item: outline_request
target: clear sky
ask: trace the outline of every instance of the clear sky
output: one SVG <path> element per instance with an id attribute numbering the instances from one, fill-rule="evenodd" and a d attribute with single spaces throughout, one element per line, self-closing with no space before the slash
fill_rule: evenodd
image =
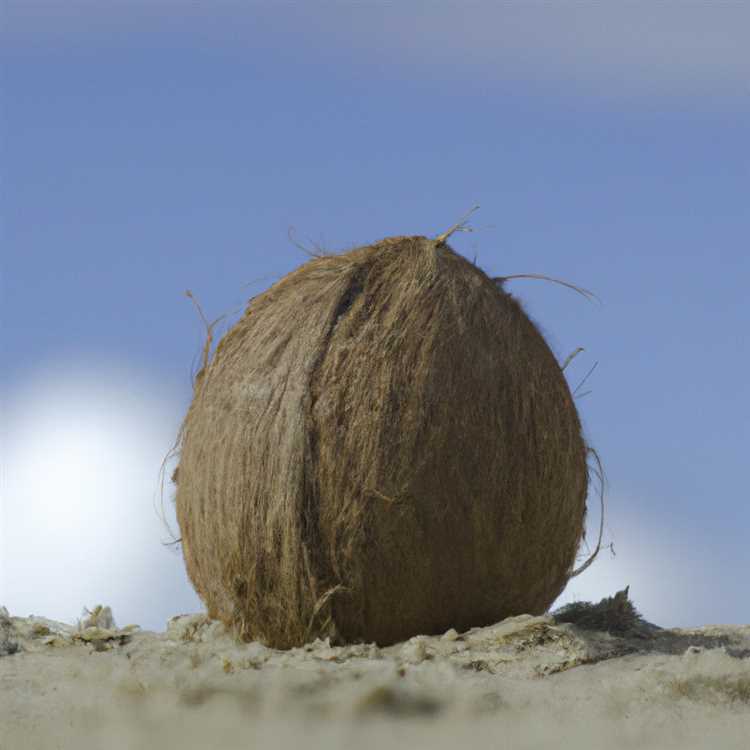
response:
<path id="1" fill-rule="evenodd" d="M 348 2 L 260 3 L 225 0 L 5 0 L 2 21 L 2 505 L 0 509 L 0 602 L 13 612 L 73 620 L 85 605 L 111 604 L 117 621 L 162 629 L 167 616 L 200 608 L 158 516 L 159 467 L 191 398 L 190 376 L 204 339 L 200 320 L 184 292 L 191 288 L 211 319 L 233 310 L 307 259 L 287 238 L 291 226 L 299 237 L 337 251 L 395 234 L 439 234 L 476 202 L 475 233 L 454 236 L 453 247 L 496 276 L 533 271 L 567 279 L 595 291 L 603 304 L 591 304 L 563 288 L 533 280 L 509 282 L 561 360 L 577 346 L 586 347 L 567 371 L 573 386 L 598 362 L 579 404 L 587 439 L 602 455 L 609 481 L 604 542 L 615 547 L 570 584 L 562 599 L 602 597 L 630 584 L 633 600 L 649 620 L 664 625 L 750 622 L 747 470 L 750 416 L 748 329 L 750 149 L 750 5 L 745 3 L 635 2 Z M 590 536 L 595 537 L 599 507 L 592 497 Z"/>

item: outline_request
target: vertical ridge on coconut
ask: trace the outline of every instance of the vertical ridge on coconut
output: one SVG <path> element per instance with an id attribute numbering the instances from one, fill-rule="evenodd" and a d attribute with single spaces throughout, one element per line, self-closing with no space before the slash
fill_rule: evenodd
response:
<path id="1" fill-rule="evenodd" d="M 384 645 L 413 636 L 486 625 L 515 614 L 545 612 L 567 583 L 583 531 L 588 480 L 586 447 L 569 387 L 550 349 L 517 301 L 442 240 L 416 236 L 391 238 L 341 255 L 315 258 L 251 300 L 242 319 L 222 338 L 197 383 L 193 400 L 181 429 L 176 507 L 188 575 L 211 615 L 235 627 L 241 636 L 285 649 L 327 635 L 341 642 L 372 641 Z"/>

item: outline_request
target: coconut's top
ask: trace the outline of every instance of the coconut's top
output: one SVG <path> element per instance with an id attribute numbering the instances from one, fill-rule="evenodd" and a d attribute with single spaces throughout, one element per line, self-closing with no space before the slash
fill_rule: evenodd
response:
<path id="1" fill-rule="evenodd" d="M 582 533 L 587 482 L 586 449 L 569 387 L 548 345 L 518 303 L 479 269 L 438 239 L 396 236 L 343 254 L 314 258 L 251 301 L 242 319 L 224 336 L 200 383 L 183 426 L 177 504 L 187 570 L 212 615 L 234 624 L 244 636 L 280 646 L 297 645 L 316 636 L 390 643 L 415 635 L 484 625 L 512 614 L 544 612 L 565 586 Z"/>

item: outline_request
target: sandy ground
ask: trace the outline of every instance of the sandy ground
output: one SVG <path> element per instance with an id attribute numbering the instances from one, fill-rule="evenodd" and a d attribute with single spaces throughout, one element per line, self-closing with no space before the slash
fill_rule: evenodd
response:
<path id="1" fill-rule="evenodd" d="M 689 630 L 657 630 L 647 635 L 621 637 L 554 622 L 551 617 L 517 616 L 491 627 L 433 637 L 417 637 L 388 649 L 365 645 L 334 647 L 321 641 L 286 652 L 271 650 L 257 643 L 236 644 L 222 625 L 199 614 L 171 618 L 164 633 L 143 632 L 134 626 L 118 629 L 106 609 L 98 610 L 76 627 L 38 617 L 11 617 L 0 607 L 0 750 L 103 750 L 302 747 L 311 748 L 536 748 L 540 747 L 689 749 L 750 747 L 750 626 L 718 626 Z"/>

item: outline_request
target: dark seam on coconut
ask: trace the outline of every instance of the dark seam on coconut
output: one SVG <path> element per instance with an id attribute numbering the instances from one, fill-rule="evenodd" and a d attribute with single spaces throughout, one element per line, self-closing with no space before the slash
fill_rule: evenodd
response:
<path id="1" fill-rule="evenodd" d="M 369 269 L 365 267 L 358 266 L 352 275 L 349 286 L 340 300 L 338 305 L 334 313 L 332 323 L 326 336 L 320 357 L 316 361 L 313 370 L 313 375 L 315 374 L 329 347 L 333 333 L 339 321 L 351 308 L 358 297 L 362 294 Z"/>
<path id="2" fill-rule="evenodd" d="M 305 451 L 304 492 L 300 534 L 300 540 L 304 550 L 310 588 L 314 598 L 309 630 L 313 628 L 315 619 L 336 590 L 346 590 L 346 585 L 337 580 L 329 560 L 324 552 L 320 535 L 319 504 L 319 493 L 315 479 L 315 465 L 318 459 L 318 430 L 313 417 L 314 409 L 318 399 L 317 383 L 320 369 L 329 349 L 336 328 L 341 318 L 347 314 L 363 291 L 369 271 L 368 266 L 357 266 L 350 275 L 349 283 L 332 314 L 329 327 L 323 339 L 318 353 L 309 371 L 307 407 L 305 417 L 307 437 Z M 335 624 L 330 613 L 329 617 L 335 636 Z"/>

